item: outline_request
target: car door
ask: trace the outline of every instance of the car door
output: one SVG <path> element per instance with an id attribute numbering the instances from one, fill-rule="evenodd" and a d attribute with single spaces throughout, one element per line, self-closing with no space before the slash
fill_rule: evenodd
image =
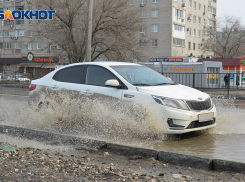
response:
<path id="1" fill-rule="evenodd" d="M 51 81 L 47 90 L 49 96 L 58 98 L 59 100 L 79 98 L 80 95 L 82 94 L 83 86 L 82 84 L 83 82 L 85 71 L 85 66 L 79 66 L 73 66 L 62 69 L 57 72 L 53 77 L 52 81 Z"/>
<path id="2" fill-rule="evenodd" d="M 110 87 L 105 86 L 106 81 L 108 80 L 115 79 L 119 81 L 120 84 L 122 82 L 109 70 L 103 67 L 95 65 L 88 65 L 86 70 L 86 74 L 85 79 L 83 90 L 83 94 L 87 96 L 87 98 L 94 100 L 98 100 L 103 102 L 110 101 L 115 101 L 121 100 L 123 91 L 123 89 L 121 89 Z"/>

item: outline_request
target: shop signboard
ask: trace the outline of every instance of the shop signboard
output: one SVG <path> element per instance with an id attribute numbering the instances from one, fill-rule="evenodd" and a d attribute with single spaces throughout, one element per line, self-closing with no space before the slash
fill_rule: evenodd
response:
<path id="1" fill-rule="evenodd" d="M 242 75 L 242 80 L 244 80 L 245 82 L 245 75 L 243 73 Z"/>
<path id="2" fill-rule="evenodd" d="M 151 58 L 151 61 L 154 62 L 168 62 L 168 58 Z"/>
<path id="3" fill-rule="evenodd" d="M 151 58 L 151 61 L 154 62 L 182 62 L 185 60 L 182 58 Z"/>
<path id="4" fill-rule="evenodd" d="M 170 72 L 194 72 L 194 67 L 171 67 L 170 70 Z"/>

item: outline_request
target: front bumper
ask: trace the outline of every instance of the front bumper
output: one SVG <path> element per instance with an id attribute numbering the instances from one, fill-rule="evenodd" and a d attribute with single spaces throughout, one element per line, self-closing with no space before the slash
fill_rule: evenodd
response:
<path id="1" fill-rule="evenodd" d="M 165 112 L 164 113 L 164 123 L 166 131 L 165 130 L 166 134 L 180 134 L 185 133 L 202 130 L 208 129 L 216 126 L 216 119 L 217 115 L 215 106 L 213 106 L 213 108 L 209 110 L 199 111 L 189 111 L 177 109 L 166 107 L 164 107 Z M 213 118 L 211 118 L 205 121 L 201 122 L 200 123 L 198 118 L 199 114 L 207 114 L 209 113 L 213 113 Z"/>

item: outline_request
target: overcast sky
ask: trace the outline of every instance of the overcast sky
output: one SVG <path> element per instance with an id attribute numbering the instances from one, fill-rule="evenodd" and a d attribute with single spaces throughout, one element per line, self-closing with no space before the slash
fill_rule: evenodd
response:
<path id="1" fill-rule="evenodd" d="M 241 18 L 241 22 L 245 25 L 245 14 L 244 10 L 245 6 L 245 0 L 217 0 L 217 18 L 222 17 L 224 15 L 230 15 L 235 16 L 239 18 Z"/>

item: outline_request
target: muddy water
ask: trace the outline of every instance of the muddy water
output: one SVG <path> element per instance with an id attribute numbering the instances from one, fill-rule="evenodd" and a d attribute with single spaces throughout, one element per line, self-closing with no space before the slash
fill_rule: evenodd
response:
<path id="1" fill-rule="evenodd" d="M 27 101 L 27 97 L 6 96 L 2 96 L 0 102 L 0 119 L 1 123 L 20 126 L 29 128 L 62 133 L 74 134 L 87 137 L 123 144 L 149 148 L 193 155 L 214 158 L 229 160 L 240 162 L 245 162 L 245 107 L 244 101 L 237 101 L 233 99 L 227 100 L 221 98 L 215 100 L 218 114 L 217 123 L 217 127 L 204 132 L 199 132 L 181 135 L 169 136 L 162 134 L 159 129 L 161 125 L 154 120 L 154 117 L 148 115 L 148 121 L 151 120 L 150 124 L 143 123 L 141 126 L 137 126 L 138 120 L 134 120 L 131 116 L 127 117 L 121 113 L 118 117 L 113 116 L 113 112 L 109 112 L 106 108 L 101 107 L 102 111 L 98 112 L 98 116 L 94 117 L 100 122 L 88 123 L 83 123 L 83 127 L 70 123 L 72 126 L 66 124 L 63 128 L 56 127 L 63 124 L 64 121 L 73 120 L 75 117 L 69 117 L 68 113 L 56 116 L 52 111 L 34 112 L 28 107 Z M 115 121 L 125 123 L 119 125 L 115 123 Z M 113 117 L 113 121 L 108 119 L 109 115 Z M 103 118 L 102 115 L 106 113 L 107 117 Z M 96 114 L 95 110 L 89 114 Z M 62 116 L 67 118 L 66 120 L 62 120 Z M 157 132 L 153 132 L 156 128 Z M 135 131 L 139 129 L 139 133 Z"/>

